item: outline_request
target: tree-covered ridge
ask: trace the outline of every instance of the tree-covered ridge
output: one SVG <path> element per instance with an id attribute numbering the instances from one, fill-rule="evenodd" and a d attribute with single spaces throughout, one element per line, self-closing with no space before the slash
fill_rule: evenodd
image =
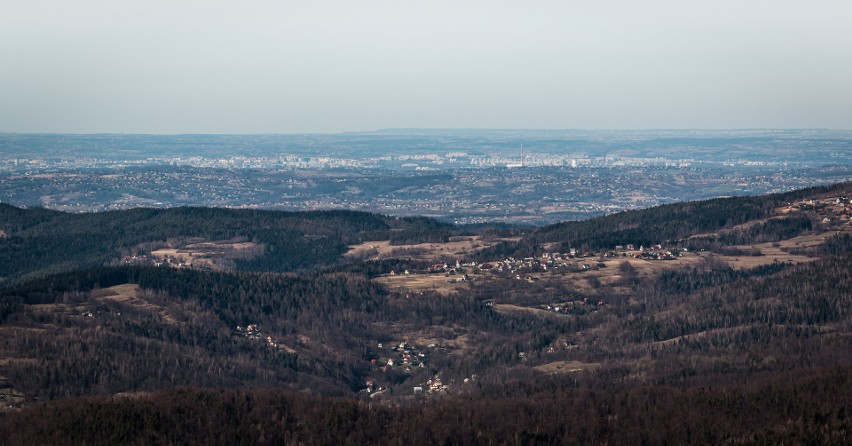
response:
<path id="1" fill-rule="evenodd" d="M 583 376 L 578 379 L 550 380 L 550 389 L 527 389 L 515 380 L 477 390 L 462 399 L 450 399 L 419 405 L 391 406 L 277 390 L 251 391 L 178 389 L 155 393 L 59 401 L 37 406 L 0 420 L 0 432 L 5 433 L 3 444 L 79 444 L 102 445 L 127 444 L 245 445 L 286 444 L 471 444 L 552 445 L 593 444 L 629 445 L 644 444 L 808 444 L 847 445 L 852 424 L 852 372 L 846 365 L 824 370 L 793 369 L 782 373 L 752 375 L 746 382 L 707 382 L 691 377 L 676 385 L 636 386 Z"/>
<path id="2" fill-rule="evenodd" d="M 165 386 L 183 385 L 222 386 L 253 385 L 307 387 L 329 394 L 349 394 L 358 388 L 365 370 L 353 343 L 365 344 L 364 335 L 376 335 L 365 327 L 371 320 L 369 313 L 385 300 L 384 292 L 365 277 L 342 273 L 297 276 L 265 273 L 227 273 L 146 267 L 121 267 L 69 272 L 0 290 L 0 325 L 7 335 L 0 343 L 0 350 L 24 359 L 34 355 L 39 361 L 8 364 L 2 373 L 28 394 L 43 399 L 129 390 L 155 390 Z M 129 300 L 115 298 L 114 285 L 138 285 L 138 295 Z M 234 330 L 251 325 L 262 327 L 263 338 L 247 339 Z M 330 356 L 324 355 L 324 347 L 338 352 Z"/>
<path id="3" fill-rule="evenodd" d="M 342 437 L 357 443 L 401 442 L 546 444 L 587 443 L 628 444 L 642 443 L 849 443 L 850 334 L 852 330 L 852 243 L 848 218 L 825 225 L 819 215 L 793 205 L 785 213 L 725 226 L 685 241 L 706 240 L 728 247 L 757 242 L 776 250 L 757 261 L 790 249 L 801 256 L 746 265 L 710 252 L 692 253 L 667 261 L 631 258 L 622 250 L 609 257 L 569 259 L 593 265 L 590 270 L 503 272 L 464 270 L 473 280 L 458 284 L 459 273 L 426 274 L 436 261 L 404 256 L 365 261 L 333 262 L 286 272 L 184 269 L 126 264 L 75 269 L 0 286 L 0 394 L 24 410 L 0 415 L 0 438 L 9 442 L 194 443 L 336 442 Z M 317 212 L 316 221 L 292 215 L 288 228 L 308 240 L 372 240 L 376 232 L 417 234 L 416 228 L 453 234 L 454 227 L 435 222 L 339 214 L 352 229 L 338 236 L 334 226 L 317 223 L 335 216 Z M 407 280 L 436 279 L 437 287 L 392 287 L 388 270 Z M 48 228 L 54 212 L 37 210 L 31 221 Z M 215 220 L 221 211 L 182 209 Z M 437 288 L 451 281 L 456 287 L 444 294 Z M 832 199 L 805 201 L 815 206 L 836 202 Z"/>
<path id="4" fill-rule="evenodd" d="M 100 266 L 127 253 L 140 244 L 185 237 L 195 237 L 210 240 L 227 240 L 239 238 L 264 245 L 263 256 L 237 261 L 237 269 L 253 271 L 289 271 L 337 263 L 348 245 L 370 240 L 391 240 L 395 243 L 415 243 L 425 241 L 444 241 L 452 235 L 458 235 L 461 231 L 451 225 L 423 218 L 395 218 L 353 211 L 331 211 L 289 212 L 208 208 L 137 209 L 89 214 L 72 214 L 40 209 L 21 209 L 0 203 L 0 227 L 7 235 L 0 239 L 0 281 L 28 275 L 59 272 L 67 270 Z"/>
<path id="5" fill-rule="evenodd" d="M 42 399 L 133 390 L 155 390 L 164 386 L 184 385 L 209 386 L 257 385 L 301 388 L 307 386 L 321 393 L 353 395 L 370 375 L 383 385 L 423 380 L 442 369 L 467 374 L 503 361 L 516 361 L 516 352 L 540 343 L 543 337 L 554 337 L 574 324 L 497 314 L 477 300 L 464 296 L 420 295 L 416 298 L 389 293 L 364 275 L 347 272 L 304 274 L 232 273 L 146 267 L 110 267 L 64 273 L 0 289 L 0 329 L 9 335 L 0 339 L 0 351 L 23 361 L 0 365 L 0 371 L 28 395 Z M 380 369 L 385 365 L 369 362 L 383 353 L 375 351 L 376 342 L 392 342 L 406 337 L 386 325 L 412 327 L 440 334 L 459 331 L 476 334 L 476 342 L 490 342 L 494 346 L 472 355 L 461 356 L 440 351 L 429 351 L 427 367 L 407 372 Z M 138 306 L 128 301 L 111 299 L 113 286 L 131 284 L 139 287 Z M 259 326 L 264 336 L 255 343 L 235 334 L 236 327 Z M 277 347 L 269 348 L 266 337 L 272 337 Z"/>
<path id="6" fill-rule="evenodd" d="M 291 387 L 307 386 L 327 394 L 353 394 L 368 377 L 405 391 L 435 373 L 459 379 L 476 374 L 490 380 L 515 370 L 532 379 L 529 367 L 563 360 L 626 365 L 651 355 L 657 371 L 649 374 L 659 380 L 679 370 L 682 355 L 709 356 L 707 365 L 690 364 L 691 373 L 718 374 L 713 358 L 720 358 L 731 373 L 754 370 L 751 356 L 775 358 L 768 365 L 773 371 L 804 362 L 823 365 L 844 358 L 847 351 L 824 347 L 843 341 L 827 333 L 846 333 L 852 322 L 852 288 L 848 237 L 836 236 L 830 256 L 804 265 L 773 264 L 751 270 L 734 270 L 711 262 L 698 268 L 666 272 L 655 279 L 636 281 L 626 293 L 602 288 L 584 310 L 561 316 L 534 311 L 504 312 L 486 304 L 491 298 L 503 303 L 536 303 L 569 298 L 576 293 L 544 283 L 506 288 L 507 282 L 475 282 L 469 293 L 454 295 L 396 293 L 383 288 L 366 276 L 369 271 L 345 270 L 304 274 L 216 272 L 146 267 L 101 268 L 64 273 L 0 289 L 0 327 L 7 336 L 0 337 L 0 350 L 9 357 L 25 359 L 0 365 L 0 374 L 7 376 L 26 394 L 42 398 L 156 389 L 176 385 L 226 386 L 244 384 Z M 407 374 L 369 361 L 383 357 L 375 344 L 424 337 L 450 341 L 464 338 L 464 347 L 445 352 L 430 350 L 428 367 Z M 237 326 L 259 325 L 281 347 L 269 348 L 265 342 L 249 342 L 234 333 Z M 138 285 L 142 307 L 109 298 L 111 287 L 126 284 Z"/>
<path id="7" fill-rule="evenodd" d="M 755 220 L 771 217 L 775 209 L 788 203 L 808 197 L 833 194 L 842 195 L 852 191 L 851 182 L 761 196 L 741 196 L 700 201 L 669 204 L 641 210 L 627 211 L 583 221 L 572 221 L 546 226 L 532 232 L 517 243 L 504 243 L 482 252 L 482 258 L 508 256 L 522 257 L 540 251 L 545 244 L 557 244 L 556 250 L 565 252 L 570 248 L 598 250 L 629 244 L 649 246 L 660 243 L 676 243 L 696 234 L 709 233 L 743 224 Z M 801 216 L 793 216 L 777 222 L 769 222 L 760 228 L 754 228 L 750 234 L 740 232 L 727 235 L 723 242 L 734 244 L 788 235 L 796 230 L 805 230 L 811 228 L 809 222 L 805 222 Z M 767 232 L 778 233 L 771 236 Z"/>
<path id="8" fill-rule="evenodd" d="M 248 240 L 261 246 L 263 255 L 236 260 L 235 269 L 250 271 L 292 271 L 336 264 L 349 245 L 369 240 L 388 240 L 393 244 L 433 243 L 444 242 L 468 229 L 426 218 L 395 218 L 353 211 L 284 212 L 257 210 L 209 208 L 136 209 L 92 214 L 71 214 L 41 209 L 22 209 L 0 203 L 0 228 L 5 236 L 0 239 L 0 282 L 76 269 L 100 266 L 131 252 L 139 245 L 192 237 L 208 240 Z M 692 235 L 717 231 L 771 216 L 774 209 L 788 202 L 814 195 L 849 192 L 850 183 L 757 197 L 736 197 L 667 205 L 636 211 L 629 211 L 585 221 L 560 223 L 532 231 L 518 242 L 503 242 L 481 252 L 478 257 L 487 260 L 509 256 L 524 257 L 541 251 L 546 244 L 563 252 L 570 248 L 605 249 L 630 243 L 637 246 L 680 241 Z M 782 238 L 812 228 L 806 216 L 793 215 L 783 219 L 772 220 L 746 231 L 731 231 L 714 241 L 694 241 L 685 244 L 700 248 Z"/>

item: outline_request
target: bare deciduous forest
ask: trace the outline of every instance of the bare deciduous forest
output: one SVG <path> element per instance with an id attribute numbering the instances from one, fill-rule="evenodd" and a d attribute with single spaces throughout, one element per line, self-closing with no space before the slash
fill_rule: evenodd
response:
<path id="1" fill-rule="evenodd" d="M 402 219 L 349 212 L 294 213 L 186 208 L 77 215 L 0 205 L 0 392 L 0 444 L 328 444 L 420 443 L 463 444 L 850 444 L 852 433 L 852 247 L 849 182 L 762 197 L 738 197 L 677 204 L 540 228 L 454 226 L 423 218 Z M 249 257 L 193 265 L 184 260 L 153 258 L 152 251 L 166 244 L 179 248 L 200 241 L 249 241 L 257 247 Z M 405 249 L 414 243 L 441 244 L 461 236 L 489 242 L 469 252 L 426 253 L 427 248 Z M 395 255 L 346 257 L 347 247 L 377 239 L 398 246 Z M 744 257 L 758 259 L 776 256 L 748 267 L 737 264 Z M 434 285 L 414 287 L 424 277 Z"/>

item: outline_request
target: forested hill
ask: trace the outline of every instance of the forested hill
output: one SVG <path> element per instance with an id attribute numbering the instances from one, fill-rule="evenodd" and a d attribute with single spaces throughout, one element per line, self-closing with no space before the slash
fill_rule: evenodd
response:
<path id="1" fill-rule="evenodd" d="M 225 256 L 229 270 L 280 272 L 313 269 L 338 263 L 349 245 L 372 240 L 388 240 L 393 244 L 446 242 L 451 236 L 468 233 L 471 229 L 420 217 L 397 218 L 354 211 L 283 212 L 279 211 L 188 207 L 165 209 L 144 208 L 100 213 L 72 214 L 38 208 L 25 209 L 0 203 L 0 284 L 66 271 L 114 264 L 127 255 L 148 254 L 158 248 L 182 248 L 189 244 L 202 242 L 245 243 L 242 250 Z M 659 243 L 676 243 L 692 235 L 716 231 L 772 216 L 776 208 L 804 197 L 850 193 L 852 182 L 833 185 L 764 196 L 744 196 L 665 205 L 637 211 L 629 211 L 585 221 L 565 222 L 531 231 L 519 241 L 501 243 L 478 254 L 483 261 L 510 256 L 524 257 L 550 249 L 564 252 L 571 248 L 606 249 L 629 243 L 648 246 Z M 810 228 L 804 219 L 790 218 L 763 230 L 788 233 Z"/>
<path id="2" fill-rule="evenodd" d="M 191 239 L 198 241 L 241 241 L 256 244 L 254 252 L 234 259 L 235 269 L 254 271 L 289 271 L 333 264 L 339 260 L 347 245 L 369 240 L 390 240 L 394 243 L 429 242 L 446 241 L 449 236 L 459 233 L 459 229 L 448 224 L 421 218 L 397 218 L 352 211 L 281 212 L 277 211 L 206 208 L 137 209 L 99 213 L 73 214 L 41 209 L 26 209 L 0 204 L 0 282 L 77 269 L 101 266 L 124 256 L 153 249 L 169 241 Z"/>
<path id="3" fill-rule="evenodd" d="M 564 252 L 571 248 L 596 250 L 609 249 L 617 245 L 631 244 L 648 246 L 660 243 L 667 244 L 677 243 L 692 235 L 712 232 L 772 216 L 778 207 L 807 197 L 848 194 L 852 189 L 852 181 L 832 185 L 802 189 L 789 192 L 757 196 L 739 196 L 670 204 L 639 210 L 622 212 L 588 220 L 564 222 L 546 226 L 532 232 L 518 242 L 504 243 L 482 253 L 483 257 L 490 258 L 507 256 L 524 257 L 540 251 L 543 244 L 555 244 L 554 250 Z"/>
<path id="4" fill-rule="evenodd" d="M 852 201 L 852 183 L 763 197 L 740 197 L 672 205 L 544 228 L 524 234 L 479 232 L 480 237 L 452 237 L 465 229 L 423 218 L 399 219 L 354 212 L 281 212 L 188 208 L 75 215 L 0 205 L 2 274 L 14 278 L 0 285 L 0 444 L 399 444 L 852 444 Z M 502 249 L 549 254 L 530 258 L 475 261 L 475 257 L 495 256 Z M 385 255 L 341 255 L 347 244 L 384 239 L 357 248 Z M 611 244 L 664 243 L 675 239 L 680 246 L 614 249 Z M 597 251 L 553 254 L 557 249 L 581 245 L 606 247 Z M 419 247 L 389 245 L 430 240 Z M 204 255 L 220 252 L 219 265 Z M 170 264 L 156 264 L 167 251 Z M 748 254 L 715 252 L 717 247 Z"/>

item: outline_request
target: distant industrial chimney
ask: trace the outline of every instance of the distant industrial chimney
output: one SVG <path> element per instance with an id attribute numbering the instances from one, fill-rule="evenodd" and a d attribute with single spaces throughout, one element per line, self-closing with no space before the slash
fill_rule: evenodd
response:
<path id="1" fill-rule="evenodd" d="M 520 160 L 519 162 L 515 162 L 510 158 L 507 163 L 505 167 L 512 168 L 523 167 L 525 166 L 525 162 L 524 157 L 525 159 L 523 143 L 521 141 L 520 154 Z"/>

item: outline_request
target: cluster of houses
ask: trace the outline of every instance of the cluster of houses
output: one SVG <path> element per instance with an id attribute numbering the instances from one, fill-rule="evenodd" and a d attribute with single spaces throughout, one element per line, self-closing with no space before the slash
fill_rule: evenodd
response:
<path id="1" fill-rule="evenodd" d="M 444 273 L 448 278 L 448 282 L 455 283 L 472 281 L 476 279 L 468 275 L 467 272 L 481 272 L 485 271 L 514 274 L 517 280 L 535 281 L 539 278 L 523 273 L 529 271 L 544 271 L 560 269 L 579 272 L 605 268 L 606 264 L 601 261 L 593 262 L 587 262 L 586 258 L 596 258 L 601 260 L 609 258 L 633 258 L 647 260 L 675 260 L 682 255 L 682 251 L 657 244 L 647 247 L 641 246 L 637 248 L 632 244 L 616 245 L 613 249 L 599 252 L 583 251 L 573 248 L 566 253 L 545 253 L 540 256 L 517 259 L 511 256 L 501 260 L 480 263 L 472 262 L 466 263 L 459 259 L 453 263 L 435 263 L 424 272 L 430 274 Z M 395 271 L 390 271 L 389 275 L 394 276 L 399 274 Z M 406 269 L 403 274 L 408 275 L 413 273 Z"/>
<path id="2" fill-rule="evenodd" d="M 457 259 L 454 264 L 444 263 L 440 263 L 434 264 L 429 268 L 428 273 L 444 273 L 450 275 L 462 274 L 465 272 L 465 268 L 471 268 L 477 266 L 476 262 L 463 263 L 461 259 Z"/>
<path id="3" fill-rule="evenodd" d="M 412 273 L 407 269 L 406 268 L 402 274 L 405 275 L 409 275 Z M 389 274 L 391 276 L 396 276 L 397 274 L 397 272 L 393 270 L 391 270 Z"/>
<path id="4" fill-rule="evenodd" d="M 277 348 L 279 345 L 275 339 L 268 335 L 264 336 L 261 332 L 257 324 L 250 324 L 244 327 L 242 326 L 236 326 L 234 333 L 239 336 L 254 340 L 263 341 L 267 343 L 271 347 Z"/>
<path id="5" fill-rule="evenodd" d="M 848 224 L 852 224 L 852 198 L 844 195 L 837 197 L 823 200 L 809 199 L 795 203 L 791 203 L 782 212 L 786 213 L 800 211 L 806 211 L 815 212 L 818 217 L 822 217 L 821 221 L 825 224 L 840 221 Z"/>
<path id="6" fill-rule="evenodd" d="M 431 379 L 427 380 L 425 383 L 421 383 L 413 387 L 413 394 L 429 395 L 435 393 L 444 392 L 449 389 L 449 385 L 443 383 L 441 379 L 437 374 Z M 367 394 L 372 398 L 384 393 L 387 389 L 384 387 L 377 385 L 374 379 L 370 378 L 365 380 L 365 387 L 358 393 Z M 468 382 L 472 379 L 465 378 L 464 382 Z"/>
<path id="7" fill-rule="evenodd" d="M 431 266 L 428 271 L 430 273 L 443 273 L 448 277 L 447 282 L 450 283 L 461 283 L 475 280 L 475 278 L 469 276 L 466 272 L 470 268 L 476 268 L 477 266 L 476 262 L 463 263 L 460 259 L 455 261 L 455 264 L 442 263 L 438 263 Z"/>
<path id="8" fill-rule="evenodd" d="M 614 249 L 597 253 L 586 251 L 582 252 L 573 248 L 567 253 L 545 253 L 538 257 L 528 257 L 521 259 L 516 259 L 512 257 L 497 261 L 483 263 L 475 266 L 481 271 L 508 272 L 514 274 L 521 271 L 538 270 L 544 271 L 560 269 L 566 269 L 570 271 L 587 271 L 593 269 L 601 269 L 607 266 L 602 262 L 586 262 L 585 258 L 609 258 L 630 257 L 647 260 L 675 260 L 682 254 L 674 249 L 664 248 L 660 243 L 647 248 L 642 245 L 637 249 L 633 244 L 624 245 L 617 245 Z M 516 274 L 516 279 L 523 280 L 536 280 L 535 277 Z"/>
<path id="9" fill-rule="evenodd" d="M 148 265 L 153 263 L 148 256 L 143 254 L 139 255 L 133 254 L 135 255 L 128 255 L 123 257 L 123 263 L 133 265 Z"/>
<path id="10" fill-rule="evenodd" d="M 850 220 L 850 216 L 852 216 L 852 203 L 848 197 L 844 196 L 840 196 L 832 200 L 827 200 L 820 205 L 813 206 L 818 216 L 822 217 L 822 223 L 828 223 L 840 221 L 844 221 L 848 224 L 852 224 L 852 220 Z"/>
<path id="11" fill-rule="evenodd" d="M 376 396 L 384 392 L 387 389 L 381 386 L 377 386 L 375 382 L 372 378 L 365 379 L 365 388 L 361 389 L 359 393 L 369 394 L 371 398 Z"/>
<path id="12" fill-rule="evenodd" d="M 428 394 L 440 392 L 444 392 L 450 387 L 447 385 L 442 383 L 441 378 L 436 374 L 435 377 L 418 386 L 414 386 L 413 390 L 414 394 L 419 394 L 423 393 Z"/>
<path id="13" fill-rule="evenodd" d="M 476 279 L 465 274 L 466 268 L 473 268 L 478 265 L 474 262 L 462 264 L 460 260 L 457 260 L 454 266 L 447 263 L 438 263 L 429 267 L 425 272 L 429 274 L 443 273 L 448 277 L 447 282 L 450 283 L 461 283 L 475 280 Z M 395 276 L 399 274 L 393 270 L 389 272 L 389 276 Z M 408 275 L 413 274 L 407 269 L 401 274 Z"/>
<path id="14" fill-rule="evenodd" d="M 369 360 L 372 364 L 379 366 L 386 370 L 393 367 L 404 367 L 406 371 L 410 371 L 412 367 L 425 368 L 427 364 L 428 355 L 415 346 L 409 344 L 405 342 L 401 342 L 391 347 L 387 347 L 382 343 L 378 343 L 377 348 L 381 350 L 388 350 L 386 354 L 375 355 Z"/>
<path id="15" fill-rule="evenodd" d="M 554 253 L 545 253 L 538 257 L 528 257 L 521 259 L 510 257 L 498 261 L 488 262 L 478 265 L 479 270 L 483 271 L 504 272 L 515 273 L 525 270 L 538 270 L 547 271 L 551 269 L 566 268 L 570 268 L 573 270 L 588 270 L 592 267 L 584 263 L 568 260 L 585 256 L 581 255 Z"/>
<path id="16" fill-rule="evenodd" d="M 151 265 L 158 267 L 165 265 L 166 266 L 174 268 L 191 268 L 193 265 L 189 262 L 184 262 L 167 256 L 163 259 L 159 259 L 151 258 L 143 254 L 124 256 L 122 260 L 124 264 L 131 265 L 140 265 L 144 266 Z"/>
<path id="17" fill-rule="evenodd" d="M 639 251 L 631 255 L 637 259 L 654 260 L 675 260 L 682 254 L 678 250 L 666 249 L 659 245 L 655 245 L 650 249 L 645 249 L 641 247 Z M 687 248 L 683 248 L 684 252 Z"/>
<path id="18" fill-rule="evenodd" d="M 378 343 L 376 348 L 380 351 L 375 354 L 371 354 L 369 360 L 372 365 L 384 372 L 394 369 L 400 369 L 406 372 L 412 372 L 412 369 L 426 369 L 428 358 L 428 354 L 417 347 L 404 341 L 398 344 L 394 343 L 390 344 Z M 387 389 L 376 385 L 375 379 L 369 378 L 365 381 L 365 388 L 361 389 L 359 393 L 369 394 L 371 398 L 378 396 Z M 436 344 L 429 344 L 428 348 L 435 348 Z"/>
<path id="19" fill-rule="evenodd" d="M 406 372 L 413 372 L 413 368 L 427 368 L 428 354 L 417 347 L 406 342 L 390 344 L 380 343 L 376 344 L 379 351 L 385 351 L 371 356 L 370 362 L 383 371 L 388 371 L 393 368 L 404 367 Z M 433 394 L 447 391 L 454 380 L 449 384 L 443 383 L 439 374 L 435 374 L 432 378 L 413 387 L 413 394 L 427 396 Z M 360 392 L 374 398 L 388 389 L 377 385 L 376 380 L 368 377 L 365 381 L 365 386 Z M 473 382 L 479 377 L 475 374 L 470 377 L 464 379 L 464 383 Z M 426 348 L 447 350 L 433 343 L 427 345 Z"/>
<path id="20" fill-rule="evenodd" d="M 138 255 L 129 255 L 122 258 L 123 264 L 134 265 L 152 265 L 156 267 L 165 266 L 178 269 L 185 268 L 189 268 L 197 270 L 215 270 L 210 263 L 200 262 L 184 261 L 180 259 L 169 256 L 165 256 L 162 258 L 155 257 L 151 258 L 143 254 Z"/>
<path id="21" fill-rule="evenodd" d="M 603 301 L 599 300 L 595 301 L 590 301 L 589 297 L 584 298 L 584 299 L 576 301 L 569 301 L 563 304 L 556 304 L 541 306 L 548 311 L 559 314 L 575 314 L 573 315 L 584 314 L 591 312 L 596 311 L 601 307 L 605 305 Z"/>

